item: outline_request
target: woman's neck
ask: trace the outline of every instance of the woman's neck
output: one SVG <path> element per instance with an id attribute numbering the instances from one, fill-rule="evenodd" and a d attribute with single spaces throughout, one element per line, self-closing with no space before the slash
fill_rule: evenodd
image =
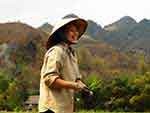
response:
<path id="1" fill-rule="evenodd" d="M 71 47 L 71 44 L 65 43 L 66 42 L 61 42 L 61 44 L 65 46 L 67 48 Z"/>

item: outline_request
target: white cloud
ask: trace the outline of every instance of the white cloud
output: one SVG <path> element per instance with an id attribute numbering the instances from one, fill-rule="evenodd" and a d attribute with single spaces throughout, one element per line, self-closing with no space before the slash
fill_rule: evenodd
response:
<path id="1" fill-rule="evenodd" d="M 22 9 L 21 5 L 23 5 L 23 1 L 19 0 L 0 0 L 0 14 L 1 14 L 0 18 L 0 22 L 7 21 L 16 20 L 17 16 L 21 15 L 22 11 Z"/>
<path id="2" fill-rule="evenodd" d="M 48 22 L 53 24 L 62 17 L 66 15 L 66 14 L 73 13 L 77 14 L 77 15 L 87 19 L 91 19 L 97 22 L 102 25 L 110 24 L 111 23 L 121 18 L 122 17 L 127 15 L 132 17 L 139 21 L 140 20 L 144 18 L 146 18 L 150 19 L 150 12 L 149 14 L 150 9 L 149 4 L 149 0 L 0 0 L 0 14 L 1 14 L 0 18 L 0 22 L 15 21 L 19 20 L 27 23 L 34 26 L 38 26 L 45 22 Z"/>

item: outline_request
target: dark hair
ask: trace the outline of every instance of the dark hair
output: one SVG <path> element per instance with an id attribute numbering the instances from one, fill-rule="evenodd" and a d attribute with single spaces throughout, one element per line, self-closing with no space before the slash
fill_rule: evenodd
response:
<path id="1" fill-rule="evenodd" d="M 51 40 L 49 40 L 49 44 L 48 46 L 47 44 L 48 48 L 50 48 L 55 45 L 62 42 L 68 43 L 67 37 L 66 36 L 64 32 L 64 30 L 60 29 L 56 32 L 55 32 L 51 38 Z"/>
<path id="2" fill-rule="evenodd" d="M 71 24 L 75 25 L 76 27 L 75 23 L 71 22 L 73 23 L 70 23 L 64 26 L 59 29 L 53 34 L 51 38 L 49 38 L 49 40 L 46 46 L 47 48 L 48 49 L 57 44 L 63 42 L 70 44 L 71 43 L 68 39 L 65 34 L 65 30 L 69 28 L 67 27 Z"/>

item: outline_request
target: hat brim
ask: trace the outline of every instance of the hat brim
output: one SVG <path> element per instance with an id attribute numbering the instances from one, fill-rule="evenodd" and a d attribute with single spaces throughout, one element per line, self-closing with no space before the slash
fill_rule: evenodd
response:
<path id="1" fill-rule="evenodd" d="M 53 44 L 52 39 L 56 32 L 57 32 L 61 29 L 62 29 L 67 25 L 73 23 L 73 25 L 75 25 L 79 33 L 78 40 L 79 40 L 81 36 L 82 36 L 86 29 L 88 24 L 86 20 L 79 18 L 77 18 L 73 20 L 67 23 L 66 23 L 60 27 L 56 30 L 51 33 L 49 37 L 47 42 L 46 43 L 46 47 L 47 51 L 50 47 L 50 46 L 52 42 Z"/>

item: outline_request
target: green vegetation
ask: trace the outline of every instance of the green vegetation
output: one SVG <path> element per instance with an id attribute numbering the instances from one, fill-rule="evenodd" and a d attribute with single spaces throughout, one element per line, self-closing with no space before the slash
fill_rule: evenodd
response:
<path id="1" fill-rule="evenodd" d="M 77 109 L 89 109 L 102 110 L 117 111 L 121 112 L 124 111 L 128 112 L 135 111 L 150 111 L 150 87 L 150 73 L 145 73 L 147 74 L 135 76 L 131 78 L 130 78 L 127 76 L 120 76 L 115 78 L 110 81 L 104 81 L 99 79 L 98 80 L 96 76 L 92 75 L 88 77 L 86 82 L 89 87 L 94 93 L 95 94 L 91 101 L 90 98 L 83 98 L 81 94 L 80 96 L 82 97 L 77 96 L 77 98 L 80 98 L 76 104 L 80 104 L 75 106 L 81 106 Z"/>
<path id="2" fill-rule="evenodd" d="M 77 112 L 81 110 L 116 111 L 122 112 L 124 111 L 128 112 L 137 111 L 143 112 L 144 111 L 150 111 L 150 70 L 150 66 L 145 60 L 143 56 L 141 55 L 134 57 L 137 63 L 129 65 L 131 61 L 130 59 L 134 56 L 126 57 L 122 57 L 122 58 L 115 53 L 111 58 L 111 61 L 108 62 L 106 57 L 97 56 L 92 56 L 88 49 L 80 47 L 78 48 L 79 56 L 79 64 L 81 71 L 87 74 L 88 76 L 83 75 L 84 81 L 90 89 L 94 92 L 93 98 L 87 97 L 80 93 L 76 94 L 76 99 L 75 104 Z M 23 103 L 29 95 L 38 94 L 37 92 L 39 83 L 39 78 L 36 76 L 33 77 L 32 75 L 38 75 L 38 72 L 34 71 L 34 68 L 30 66 L 30 64 L 26 62 L 26 58 L 24 58 L 24 54 L 17 54 L 16 65 L 19 71 L 15 75 L 13 72 L 14 68 L 10 68 L 10 71 L 5 68 L 0 70 L 0 109 L 5 110 L 18 111 L 24 109 Z M 123 61 L 128 63 L 124 65 L 120 64 L 118 66 L 117 62 L 121 62 L 121 60 L 125 60 Z M 135 70 L 131 72 L 134 68 Z M 113 61 L 113 65 L 111 64 Z"/>
<path id="3" fill-rule="evenodd" d="M 135 112 L 109 112 L 97 111 L 91 111 L 93 110 L 89 111 L 87 111 L 83 110 L 85 111 L 75 112 L 78 113 L 137 113 Z M 3 112 L 5 111 L 1 112 L 0 113 L 39 113 L 37 112 L 33 112 L 35 111 L 31 112 Z M 146 113 L 150 113 L 150 112 L 146 112 Z"/>
<path id="4" fill-rule="evenodd" d="M 92 109 L 96 110 L 115 111 L 121 112 L 124 111 L 128 112 L 135 111 L 139 111 L 141 112 L 146 111 L 150 111 L 150 67 L 149 63 L 146 62 L 143 56 L 144 55 L 139 55 L 135 57 L 134 57 L 137 61 L 137 62 L 134 67 L 137 70 L 134 72 L 130 72 L 128 68 L 131 66 L 129 63 L 125 71 L 123 73 L 123 69 L 120 65 L 120 67 L 116 66 L 112 68 L 112 65 L 109 63 L 114 61 L 116 56 L 112 56 L 112 58 L 110 62 L 106 62 L 106 59 L 101 57 L 93 56 L 85 48 L 83 52 L 81 48 L 80 51 L 79 61 L 81 60 L 80 64 L 80 68 L 88 71 L 88 77 L 84 77 L 84 81 L 88 86 L 94 93 L 94 97 L 90 98 L 91 97 L 86 97 L 81 94 L 77 94 L 76 96 L 77 100 L 76 101 L 76 105 L 77 109 L 88 109 L 88 110 Z M 103 73 L 99 72 L 100 69 L 103 70 Z M 119 70 L 114 73 L 113 72 L 112 74 L 113 70 Z M 132 67 L 134 65 L 132 62 Z M 130 57 L 131 58 L 134 56 Z M 106 75 L 108 74 L 109 76 Z"/>

